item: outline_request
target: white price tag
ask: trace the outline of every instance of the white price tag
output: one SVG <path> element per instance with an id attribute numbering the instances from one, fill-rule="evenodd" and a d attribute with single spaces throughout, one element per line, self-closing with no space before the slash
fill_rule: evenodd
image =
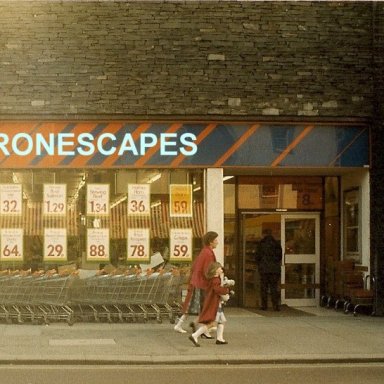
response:
<path id="1" fill-rule="evenodd" d="M 145 263 L 150 261 L 150 230 L 147 228 L 132 228 L 128 229 L 127 242 L 127 261 L 137 262 L 137 261 Z"/>
<path id="2" fill-rule="evenodd" d="M 87 244 L 86 255 L 87 261 L 101 261 L 108 262 L 110 257 L 109 252 L 109 229 L 87 229 Z"/>
<path id="3" fill-rule="evenodd" d="M 5 228 L 1 229 L 0 236 L 1 249 L 0 260 L 3 261 L 23 261 L 23 229 L 19 228 Z"/>
<path id="4" fill-rule="evenodd" d="M 67 233 L 65 228 L 44 228 L 44 261 L 67 261 Z"/>
<path id="5" fill-rule="evenodd" d="M 150 184 L 128 184 L 128 215 L 150 215 Z"/>
<path id="6" fill-rule="evenodd" d="M 110 197 L 109 184 L 87 184 L 87 215 L 109 215 L 110 209 L 109 203 Z"/>
<path id="7" fill-rule="evenodd" d="M 44 194 L 43 215 L 58 215 L 65 216 L 67 211 L 66 202 L 66 184 L 44 184 Z"/>
<path id="8" fill-rule="evenodd" d="M 0 215 L 22 215 L 22 188 L 21 184 L 2 184 L 0 187 Z"/>
<path id="9" fill-rule="evenodd" d="M 192 229 L 170 229 L 170 261 L 177 262 L 184 262 L 184 261 L 188 262 L 192 261 Z"/>

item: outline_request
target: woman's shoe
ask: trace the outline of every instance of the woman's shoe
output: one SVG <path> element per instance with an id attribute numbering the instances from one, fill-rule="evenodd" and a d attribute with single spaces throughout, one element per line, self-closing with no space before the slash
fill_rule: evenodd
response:
<path id="1" fill-rule="evenodd" d="M 214 337 L 210 335 L 204 334 L 204 332 L 201 336 L 202 339 L 213 339 Z"/>
<path id="2" fill-rule="evenodd" d="M 225 341 L 216 340 L 216 344 L 219 345 L 224 345 L 229 344 L 227 343 L 229 342 Z"/>

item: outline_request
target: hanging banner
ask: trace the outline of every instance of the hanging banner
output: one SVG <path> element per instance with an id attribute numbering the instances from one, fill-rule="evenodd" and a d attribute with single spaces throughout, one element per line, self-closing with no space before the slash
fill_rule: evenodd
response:
<path id="1" fill-rule="evenodd" d="M 170 186 L 170 217 L 192 217 L 192 185 L 186 184 L 174 184 Z"/>
<path id="2" fill-rule="evenodd" d="M 176 229 L 170 228 L 170 262 L 192 262 L 192 237 L 193 237 L 191 228 L 183 229 Z"/>
<path id="3" fill-rule="evenodd" d="M 132 262 L 149 263 L 150 259 L 150 232 L 149 228 L 128 228 L 127 243 L 127 261 Z"/>
<path id="4" fill-rule="evenodd" d="M 14 262 L 15 261 L 23 262 L 23 229 L 19 228 L 2 228 L 0 234 L 0 240 L 1 248 L 0 261 L 5 262 L 10 261 Z"/>
<path id="5" fill-rule="evenodd" d="M 128 215 L 134 216 L 141 215 L 150 215 L 150 184 L 128 184 Z"/>
<path id="6" fill-rule="evenodd" d="M 0 184 L 0 215 L 22 215 L 22 184 Z"/>
<path id="7" fill-rule="evenodd" d="M 66 203 L 67 197 L 66 188 L 66 184 L 44 184 L 43 193 L 44 197 L 43 210 L 43 214 L 49 216 L 65 216 L 67 211 Z"/>
<path id="8" fill-rule="evenodd" d="M 44 261 L 55 262 L 67 261 L 67 230 L 64 228 L 44 228 L 44 244 L 43 257 Z"/>
<path id="9" fill-rule="evenodd" d="M 87 240 L 86 257 L 87 261 L 98 261 L 109 262 L 109 229 L 87 229 Z"/>
<path id="10" fill-rule="evenodd" d="M 109 184 L 87 184 L 87 215 L 102 216 L 109 215 L 110 210 L 109 203 L 110 197 Z"/>

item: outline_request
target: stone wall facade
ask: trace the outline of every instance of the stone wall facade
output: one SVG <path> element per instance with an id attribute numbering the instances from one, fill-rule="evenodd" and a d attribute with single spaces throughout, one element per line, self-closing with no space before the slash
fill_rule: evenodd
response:
<path id="1" fill-rule="evenodd" d="M 60 116 L 77 115 L 125 115 L 130 116 L 181 115 L 205 117 L 214 116 L 358 117 L 372 117 L 373 94 L 372 53 L 372 4 L 368 2 L 292 2 L 190 1 L 176 2 L 76 1 L 0 1 L 0 116 L 45 115 Z"/>
<path id="2" fill-rule="evenodd" d="M 384 2 L 323 2 L 183 1 L 10 1 L 2 0 L 0 6 L 0 119 L 51 118 L 147 118 L 250 119 L 256 118 L 301 120 L 306 119 L 348 120 L 361 119 L 370 123 L 372 128 L 371 215 L 372 270 L 376 278 L 376 311 L 384 316 L 384 153 L 382 149 L 384 125 Z"/>

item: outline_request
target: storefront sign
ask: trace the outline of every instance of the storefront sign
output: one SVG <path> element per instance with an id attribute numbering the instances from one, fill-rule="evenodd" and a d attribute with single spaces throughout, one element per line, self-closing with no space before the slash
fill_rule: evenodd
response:
<path id="1" fill-rule="evenodd" d="M 23 262 L 23 229 L 19 228 L 2 228 L 0 234 L 0 238 L 1 250 L 0 259 L 2 262 L 11 261 L 18 261 Z"/>
<path id="2" fill-rule="evenodd" d="M 44 184 L 44 196 L 43 213 L 44 215 L 65 216 L 67 211 L 66 206 L 66 200 L 67 202 L 66 193 L 66 184 Z"/>
<path id="3" fill-rule="evenodd" d="M 44 228 L 44 248 L 43 255 L 44 261 L 54 262 L 67 261 L 67 232 L 65 228 Z"/>
<path id="4" fill-rule="evenodd" d="M 87 229 L 87 240 L 86 257 L 87 261 L 99 261 L 108 262 L 110 257 L 109 250 L 109 229 Z"/>
<path id="5" fill-rule="evenodd" d="M 170 217 L 192 217 L 192 185 L 186 184 L 187 185 L 179 184 L 170 185 Z"/>
<path id="6" fill-rule="evenodd" d="M 149 228 L 128 228 L 127 243 L 127 262 L 136 262 L 145 263 L 150 261 L 150 232 Z"/>
<path id="7" fill-rule="evenodd" d="M 22 215 L 22 184 L 0 184 L 0 215 Z"/>
<path id="8" fill-rule="evenodd" d="M 87 184 L 87 215 L 101 216 L 102 215 L 109 215 L 110 210 L 109 201 L 109 184 Z"/>
<path id="9" fill-rule="evenodd" d="M 170 228 L 170 262 L 188 262 L 192 261 L 192 229 L 189 228 L 185 229 L 174 229 Z"/>
<path id="10" fill-rule="evenodd" d="M 142 215 L 150 215 L 150 184 L 128 184 L 128 214 L 133 216 Z"/>
<path id="11" fill-rule="evenodd" d="M 364 167 L 370 164 L 369 147 L 369 130 L 365 124 L 307 124 L 303 122 L 283 123 L 270 123 L 253 121 L 245 122 L 209 122 L 109 121 L 0 121 L 0 168 L 83 168 L 99 166 L 106 168 L 116 167 L 127 168 L 145 167 L 149 168 L 164 167 L 172 168 L 207 167 L 269 167 L 273 168 L 296 167 Z"/>

